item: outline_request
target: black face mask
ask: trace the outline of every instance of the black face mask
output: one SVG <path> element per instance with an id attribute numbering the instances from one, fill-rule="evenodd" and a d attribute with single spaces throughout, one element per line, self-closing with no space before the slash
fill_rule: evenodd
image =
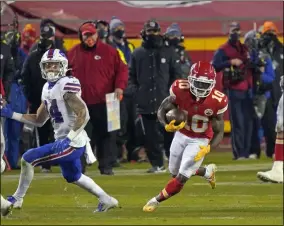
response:
<path id="1" fill-rule="evenodd" d="M 167 40 L 170 46 L 172 46 L 177 47 L 180 43 L 180 39 L 176 38 L 172 39 L 169 39 Z"/>
<path id="2" fill-rule="evenodd" d="M 108 36 L 108 32 L 102 29 L 98 30 L 98 37 L 101 39 L 107 38 Z"/>
<path id="3" fill-rule="evenodd" d="M 240 34 L 236 33 L 232 33 L 231 35 L 230 33 L 229 40 L 233 43 L 237 43 L 240 39 Z"/>
<path id="4" fill-rule="evenodd" d="M 259 42 L 260 47 L 264 48 L 265 47 L 266 47 L 276 39 L 274 38 L 278 39 L 277 38 L 274 34 L 270 33 L 266 33 L 262 35 Z"/>
<path id="5" fill-rule="evenodd" d="M 45 39 L 40 39 L 38 43 L 39 47 L 44 50 L 53 45 L 54 44 L 53 40 Z"/>
<path id="6" fill-rule="evenodd" d="M 153 48 L 161 46 L 163 42 L 163 37 L 161 35 L 157 35 L 151 34 L 150 35 L 146 35 L 145 40 L 146 45 L 149 47 Z"/>
<path id="7" fill-rule="evenodd" d="M 114 32 L 113 35 L 115 37 L 118 39 L 122 39 L 124 37 L 125 31 L 123 30 L 118 30 Z"/>

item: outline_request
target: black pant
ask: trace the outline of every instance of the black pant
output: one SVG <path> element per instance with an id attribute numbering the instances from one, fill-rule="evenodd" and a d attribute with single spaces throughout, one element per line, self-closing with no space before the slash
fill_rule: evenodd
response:
<path id="1" fill-rule="evenodd" d="M 92 134 L 87 135 L 94 140 L 90 143 L 95 144 L 96 148 L 96 156 L 98 160 L 99 165 L 98 167 L 101 173 L 105 171 L 112 170 L 112 163 L 117 157 L 116 135 L 116 131 L 110 132 L 107 131 L 107 117 L 106 104 L 104 103 L 101 104 L 88 105 L 88 108 L 90 116 L 90 121 L 92 125 Z"/>
<path id="2" fill-rule="evenodd" d="M 127 117 L 126 124 L 126 148 L 128 151 L 128 160 L 131 160 L 131 156 L 133 152 L 139 145 L 136 138 L 137 138 L 136 131 L 135 123 L 136 117 L 136 108 L 134 100 L 134 98 L 132 97 L 125 96 L 123 101 L 125 105 Z"/>
<path id="3" fill-rule="evenodd" d="M 156 115 L 144 114 L 142 114 L 143 126 L 144 124 L 145 132 L 145 139 L 144 143 L 146 150 L 148 158 L 152 166 L 156 166 L 161 167 L 164 165 L 163 158 L 164 139 L 164 135 L 163 128 L 159 121 L 158 120 Z"/>
<path id="4" fill-rule="evenodd" d="M 232 134 L 231 132 L 232 140 L 232 146 L 234 158 L 245 157 L 246 159 L 249 155 L 251 146 L 251 141 L 253 121 L 254 112 L 252 99 L 251 99 L 248 91 L 230 90 L 228 91 L 229 103 L 229 109 L 230 121 L 232 128 Z"/>
<path id="5" fill-rule="evenodd" d="M 261 121 L 264 132 L 264 136 L 266 140 L 266 153 L 267 157 L 272 157 L 274 151 L 276 136 L 275 128 L 276 124 L 276 111 L 274 108 L 273 102 L 271 98 L 270 97 L 267 101 L 264 115 Z"/>
<path id="6" fill-rule="evenodd" d="M 265 112 L 262 119 L 260 120 L 255 116 L 253 129 L 252 140 L 252 144 L 250 154 L 256 154 L 260 158 L 261 150 L 259 135 L 259 131 L 261 125 L 262 126 L 266 143 L 266 153 L 267 157 L 272 157 L 274 151 L 276 135 L 275 129 L 276 115 L 274 108 L 272 99 L 270 97 L 267 101 L 265 108 Z"/>

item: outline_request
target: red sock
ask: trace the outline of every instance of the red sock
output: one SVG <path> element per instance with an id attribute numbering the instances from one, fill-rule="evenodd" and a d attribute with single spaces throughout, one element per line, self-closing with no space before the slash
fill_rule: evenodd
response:
<path id="1" fill-rule="evenodd" d="M 283 161 L 284 157 L 284 132 L 280 132 L 282 133 L 277 133 L 277 135 L 275 145 L 275 157 L 274 161 Z"/>
<path id="2" fill-rule="evenodd" d="M 175 178 L 174 178 L 170 180 L 166 186 L 161 192 L 160 194 L 160 198 L 159 202 L 163 201 L 167 199 L 172 196 L 173 196 L 181 191 L 184 185 Z"/>

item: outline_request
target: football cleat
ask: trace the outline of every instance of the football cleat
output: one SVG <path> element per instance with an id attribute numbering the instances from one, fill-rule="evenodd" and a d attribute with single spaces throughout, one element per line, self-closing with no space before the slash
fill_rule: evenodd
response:
<path id="1" fill-rule="evenodd" d="M 264 172 L 259 172 L 258 171 L 257 176 L 261 181 L 266 182 L 279 183 L 283 183 L 283 173 L 276 171 L 276 172 L 272 170 Z"/>
<path id="2" fill-rule="evenodd" d="M 111 209 L 119 207 L 119 205 L 118 200 L 114 199 L 116 198 L 110 197 L 110 201 L 109 203 L 105 203 L 100 201 L 97 208 L 94 212 L 94 213 L 99 212 L 106 212 Z"/>
<path id="3" fill-rule="evenodd" d="M 156 211 L 154 210 L 158 207 L 159 203 L 156 199 L 155 197 L 153 198 L 147 202 L 147 204 L 143 207 L 143 211 L 146 212 L 151 212 Z"/>
<path id="4" fill-rule="evenodd" d="M 8 195 L 7 200 L 13 204 L 13 208 L 16 209 L 21 209 L 23 203 L 23 199 L 18 200 L 14 197 L 13 196 L 9 196 Z"/>
<path id="5" fill-rule="evenodd" d="M 208 177 L 210 178 L 206 178 L 208 181 L 212 189 L 215 189 L 216 187 L 216 175 L 215 175 L 217 170 L 217 166 L 214 164 L 210 164 L 204 168 L 206 168 L 206 170 L 208 170 L 210 176 Z"/>
<path id="6" fill-rule="evenodd" d="M 10 213 L 11 213 L 13 206 L 14 205 L 10 202 L 6 200 L 1 196 L 1 216 L 6 216 Z"/>

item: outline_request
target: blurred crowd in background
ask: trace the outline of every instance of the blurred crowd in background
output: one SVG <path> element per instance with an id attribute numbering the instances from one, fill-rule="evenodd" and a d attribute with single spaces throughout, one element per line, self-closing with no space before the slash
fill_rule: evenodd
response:
<path id="1" fill-rule="evenodd" d="M 151 166 L 147 172 L 152 173 L 164 172 L 171 142 L 173 138 L 173 133 L 167 133 L 157 120 L 156 112 L 163 99 L 169 95 L 169 88 L 174 80 L 188 77 L 190 68 L 193 63 L 183 44 L 184 38 L 182 30 L 177 23 L 173 23 L 163 32 L 160 27 L 159 21 L 150 20 L 141 25 L 141 31 L 142 45 L 137 48 L 127 39 L 127 26 L 118 18 L 114 17 L 109 21 L 102 20 L 92 21 L 87 21 L 81 25 L 78 31 L 81 42 L 67 53 L 62 39 L 55 36 L 56 32 L 56 25 L 51 19 L 42 19 L 40 26 L 40 34 L 36 34 L 36 30 L 31 24 L 27 24 L 22 31 L 10 30 L 1 34 L 1 77 L 6 93 L 6 98 L 11 104 L 14 111 L 21 113 L 35 113 L 41 102 L 41 90 L 46 81 L 42 78 L 39 63 L 44 52 L 51 48 L 61 49 L 67 54 L 71 69 L 69 74 L 78 77 L 82 85 L 83 97 L 89 108 L 91 118 L 87 130 L 94 152 L 98 156 L 100 174 L 113 175 L 112 167 L 119 167 L 126 162 L 148 162 Z M 261 151 L 261 140 L 265 136 L 266 146 L 266 156 L 272 158 L 274 153 L 275 137 L 276 111 L 281 92 L 279 85 L 280 78 L 283 74 L 283 45 L 278 39 L 278 30 L 273 22 L 267 21 L 257 30 L 253 30 L 243 34 L 240 24 L 236 22 L 231 23 L 228 32 L 228 40 L 216 50 L 212 62 L 223 84 L 224 92 L 229 96 L 229 112 L 230 118 L 233 155 L 233 159 L 256 159 L 260 157 Z M 53 141 L 53 132 L 50 121 L 41 128 L 34 128 L 7 118 L 4 123 L 4 130 L 6 145 L 5 155 L 7 162 L 11 169 L 18 169 L 20 156 L 30 148 L 43 145 Z M 104 96 L 108 91 L 102 84 L 112 87 L 114 82 L 108 74 L 114 75 L 117 84 L 121 75 L 121 87 L 112 90 L 123 96 L 121 103 L 121 129 L 112 133 L 107 132 L 106 110 L 105 101 L 97 96 Z M 90 60 L 81 60 L 90 53 L 97 54 L 92 56 L 100 57 L 99 51 L 107 45 L 117 50 L 120 59 L 114 62 L 113 71 L 105 70 L 88 71 Z M 47 164 L 42 167 L 42 172 L 49 172 L 53 169 Z M 93 36 L 93 41 L 86 41 L 85 37 Z M 110 62 L 102 61 L 101 69 Z M 245 39 L 244 44 L 239 41 L 243 35 Z M 105 81 L 99 80 L 101 75 Z"/>

